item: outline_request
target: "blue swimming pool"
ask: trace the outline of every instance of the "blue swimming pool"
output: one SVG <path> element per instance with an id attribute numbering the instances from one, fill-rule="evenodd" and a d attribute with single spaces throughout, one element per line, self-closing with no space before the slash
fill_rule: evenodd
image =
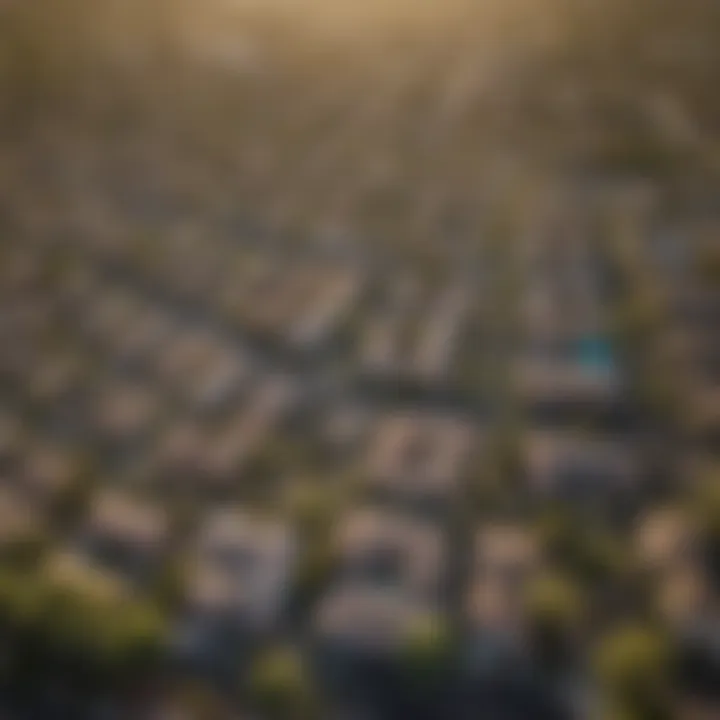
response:
<path id="1" fill-rule="evenodd" d="M 616 361 L 615 354 L 612 343 L 606 338 L 602 336 L 589 336 L 580 339 L 577 344 L 576 352 L 579 362 L 584 366 L 590 369 L 611 372 L 615 370 L 616 366 Z"/>

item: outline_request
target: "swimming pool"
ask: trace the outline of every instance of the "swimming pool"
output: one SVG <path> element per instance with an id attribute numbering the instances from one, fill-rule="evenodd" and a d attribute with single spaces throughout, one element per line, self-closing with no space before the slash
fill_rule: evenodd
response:
<path id="1" fill-rule="evenodd" d="M 592 370 L 610 373 L 615 371 L 616 367 L 616 361 L 615 354 L 612 343 L 603 336 L 593 335 L 584 337 L 577 341 L 576 348 L 576 357 L 582 366 Z"/>

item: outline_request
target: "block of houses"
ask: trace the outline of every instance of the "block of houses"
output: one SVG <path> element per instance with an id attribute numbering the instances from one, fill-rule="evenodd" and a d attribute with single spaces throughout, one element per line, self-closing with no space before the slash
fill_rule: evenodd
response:
<path id="1" fill-rule="evenodd" d="M 162 412 L 162 403 L 152 386 L 146 383 L 108 378 L 93 393 L 91 400 L 91 415 L 93 432 L 107 448 L 123 450 L 137 446 L 149 437 L 160 421 Z"/>
<path id="2" fill-rule="evenodd" d="M 396 590 L 375 585 L 355 584 L 343 584 L 333 589 L 320 604 L 313 619 L 313 633 L 320 654 L 330 674 L 347 672 L 347 668 L 357 667 L 356 663 L 376 662 L 383 663 L 395 663 L 404 651 L 414 630 L 420 625 L 442 617 L 436 605 Z"/>
<path id="3" fill-rule="evenodd" d="M 7 471 L 13 467 L 22 456 L 22 445 L 24 440 L 25 432 L 23 424 L 16 415 L 7 406 L 0 408 L 0 471 Z"/>
<path id="4" fill-rule="evenodd" d="M 18 247 L 11 252 L 4 253 L 2 260 L 2 285 L 9 291 L 16 290 L 22 290 L 31 287 L 37 278 L 39 269 L 39 265 L 37 262 L 37 251 L 27 247 Z"/>
<path id="5" fill-rule="evenodd" d="M 532 413 L 575 411 L 579 412 L 604 413 L 617 408 L 622 404 L 624 385 L 622 374 L 615 367 L 586 364 L 578 360 L 559 357 L 541 357 L 535 356 L 522 358 L 515 365 L 516 385 L 520 399 Z"/>
<path id="6" fill-rule="evenodd" d="M 42 405 L 50 405 L 71 400 L 73 394 L 78 388 L 84 378 L 85 372 L 85 362 L 80 352 L 75 349 L 68 349 L 40 357 L 28 368 L 25 381 L 27 394 L 33 401 Z"/>
<path id="7" fill-rule="evenodd" d="M 43 530 L 43 515 L 36 508 L 32 507 L 16 488 L 0 485 L 0 557 L 6 550 L 10 551 L 26 542 L 35 540 Z"/>
<path id="8" fill-rule="evenodd" d="M 306 268 L 296 268 L 278 258 L 264 257 L 253 257 L 253 261 L 244 271 L 242 281 L 243 288 L 236 288 L 228 295 L 232 302 L 232 309 L 236 320 L 248 330 L 265 339 L 280 340 L 286 339 L 290 324 L 303 310 L 315 286 L 316 279 Z"/>
<path id="9" fill-rule="evenodd" d="M 164 492 L 178 492 L 184 490 L 201 488 L 211 473 L 210 447 L 213 438 L 208 428 L 195 419 L 181 418 L 170 419 L 161 431 L 149 458 L 151 483 Z"/>
<path id="10" fill-rule="evenodd" d="M 646 512 L 637 521 L 634 538 L 634 550 L 643 570 L 655 584 L 654 596 L 657 610 L 671 626 L 682 629 L 693 623 L 695 619 L 706 616 L 713 606 L 713 595 L 703 565 L 698 533 L 691 520 L 680 508 L 661 508 Z"/>
<path id="11" fill-rule="evenodd" d="M 218 427 L 213 428 L 205 453 L 205 469 L 209 481 L 219 487 L 229 487 L 240 480 L 242 473 L 286 418 L 294 403 L 295 393 L 292 384 L 279 377 L 273 377 L 259 383 L 222 421 Z"/>
<path id="12" fill-rule="evenodd" d="M 0 321 L 0 340 L 3 344 L 3 351 L 0 355 L 0 384 L 6 388 L 14 388 L 23 387 L 27 369 L 34 361 L 34 353 L 30 344 L 22 336 L 19 332 Z"/>
<path id="13" fill-rule="evenodd" d="M 165 256 L 171 258 L 170 266 L 166 272 L 165 279 L 168 288 L 179 297 L 194 302 L 205 300 L 211 296 L 221 275 L 221 270 L 215 253 L 207 251 L 204 239 L 193 239 L 184 248 L 173 247 Z"/>
<path id="14" fill-rule="evenodd" d="M 717 443 L 720 439 L 720 378 L 710 379 L 700 378 L 696 376 L 693 380 L 686 399 L 688 403 L 688 428 L 695 437 L 707 441 L 709 445 Z"/>
<path id="15" fill-rule="evenodd" d="M 360 404 L 351 401 L 347 403 L 334 404 L 324 412 L 318 423 L 317 434 L 323 447 L 330 457 L 348 461 L 351 456 L 356 456 L 372 427 L 372 412 Z"/>
<path id="16" fill-rule="evenodd" d="M 195 379 L 198 373 L 211 362 L 217 349 L 218 340 L 208 331 L 192 328 L 177 330 L 156 355 L 152 374 L 173 394 L 180 395 L 185 387 Z"/>
<path id="17" fill-rule="evenodd" d="M 194 421 L 180 422 L 178 426 L 186 428 L 179 434 L 184 438 L 194 434 L 198 441 L 190 441 L 190 450 L 198 450 L 202 456 L 200 464 L 207 475 L 216 477 L 218 481 L 236 479 L 248 460 L 258 451 L 281 424 L 294 404 L 295 392 L 292 384 L 281 377 L 273 377 L 260 380 L 237 399 L 236 403 L 230 403 L 222 414 L 213 418 L 207 415 L 198 415 Z M 175 446 L 182 456 L 183 451 L 181 446 L 185 440 L 169 441 L 175 433 L 171 430 L 168 435 L 168 446 Z M 195 432 L 188 430 L 194 426 Z"/>
<path id="18" fill-rule="evenodd" d="M 679 508 L 661 508 L 648 511 L 637 519 L 635 534 L 635 551 L 639 560 L 644 568 L 653 573 L 663 573 L 687 565 L 697 557 L 697 535 L 688 518 Z"/>
<path id="19" fill-rule="evenodd" d="M 79 325 L 90 341 L 102 347 L 110 345 L 115 342 L 116 338 L 128 332 L 137 321 L 140 308 L 140 301 L 128 290 L 111 288 L 105 290 L 96 297 L 93 303 L 83 309 Z"/>
<path id="20" fill-rule="evenodd" d="M 458 357 L 470 322 L 473 296 L 470 286 L 462 282 L 455 283 L 449 288 L 425 289 L 413 278 L 406 278 L 406 282 L 393 290 L 370 312 L 364 333 L 361 339 L 361 366 L 364 374 L 371 379 L 388 380 L 396 379 L 429 388 L 445 387 L 454 382 Z"/>
<path id="21" fill-rule="evenodd" d="M 470 288 L 463 285 L 457 285 L 441 293 L 424 319 L 424 328 L 417 344 L 412 365 L 416 374 L 425 381 L 439 384 L 450 376 L 463 334 L 467 327 L 472 300 Z"/>
<path id="22" fill-rule="evenodd" d="M 600 297 L 571 298 L 567 299 L 558 298 L 556 290 L 553 286 L 531 280 L 524 294 L 521 309 L 521 328 L 524 350 L 532 358 L 559 358 L 571 362 L 578 357 L 577 346 L 585 338 L 605 342 L 604 331 L 606 309 Z"/>
<path id="23" fill-rule="evenodd" d="M 677 633 L 680 649 L 680 654 L 685 666 L 681 676 L 682 691 L 673 715 L 680 720 L 714 720 L 720 708 L 720 698 L 718 692 L 718 680 L 720 676 L 720 638 L 718 613 L 716 605 L 710 614 L 696 613 L 681 632 Z"/>
<path id="24" fill-rule="evenodd" d="M 350 513 L 338 528 L 337 544 L 338 552 L 336 572 L 330 586 L 318 605 L 313 620 L 314 638 L 321 657 L 346 669 L 355 663 L 365 661 L 394 662 L 406 646 L 413 630 L 419 624 L 441 617 L 444 605 L 445 573 L 445 544 L 442 532 L 432 524 L 379 509 L 367 507 Z"/>
<path id="25" fill-rule="evenodd" d="M 156 308 L 148 307 L 124 333 L 118 335 L 113 346 L 115 361 L 123 369 L 144 371 L 152 367 L 156 357 L 170 340 L 176 330 L 171 316 Z"/>
<path id="26" fill-rule="evenodd" d="M 362 291 L 363 282 L 360 274 L 340 269 L 329 268 L 319 284 L 318 291 L 303 313 L 296 321 L 290 331 L 290 336 L 294 345 L 307 348 L 316 348 L 329 340 L 354 307 Z"/>
<path id="27" fill-rule="evenodd" d="M 405 276 L 398 279 L 391 288 L 382 293 L 369 310 L 364 332 L 360 339 L 360 359 L 363 372 L 371 376 L 395 376 L 402 373 L 405 340 L 412 342 L 414 325 L 413 318 L 417 313 L 420 302 L 420 287 L 415 277 Z"/>
<path id="28" fill-rule="evenodd" d="M 390 589 L 394 588 L 415 598 L 438 601 L 443 591 L 445 559 L 443 535 L 433 524 L 380 509 L 364 508 L 353 512 L 343 519 L 337 540 L 339 557 L 339 581 L 345 584 L 370 585 Z"/>
<path id="29" fill-rule="evenodd" d="M 233 267 L 231 272 L 227 273 L 220 287 L 218 300 L 225 316 L 231 318 L 241 325 L 246 322 L 259 295 L 266 295 L 275 288 L 277 268 L 269 256 L 258 253 L 249 253 L 237 262 L 237 267 Z"/>
<path id="30" fill-rule="evenodd" d="M 30 501 L 41 508 L 49 508 L 57 498 L 77 481 L 79 473 L 83 470 L 82 461 L 73 449 L 48 441 L 33 437 L 25 446 L 21 463 L 18 472 L 20 486 Z"/>
<path id="31" fill-rule="evenodd" d="M 134 497 L 129 493 L 112 489 L 103 489 L 94 494 L 87 517 L 78 532 L 76 547 L 99 565 L 107 568 L 130 581 L 141 585 L 149 583 L 159 574 L 164 560 L 171 549 L 169 545 L 169 518 L 166 508 Z"/>
<path id="32" fill-rule="evenodd" d="M 521 333 L 519 354 L 515 361 L 514 371 L 520 396 L 531 409 L 611 409 L 620 403 L 624 377 L 612 343 L 607 334 L 607 305 L 603 295 L 597 264 L 586 260 L 566 264 L 551 263 L 542 275 L 532 274 L 528 279 L 521 303 Z"/>
<path id="33" fill-rule="evenodd" d="M 720 622 L 715 595 L 710 584 L 704 568 L 697 562 L 681 566 L 670 567 L 659 576 L 655 592 L 655 609 L 669 627 L 679 631 L 684 631 L 698 622 L 707 622 L 707 626 L 717 628 Z"/>
<path id="34" fill-rule="evenodd" d="M 629 439 L 594 434 L 585 434 L 571 430 L 543 431 L 531 431 L 525 440 L 524 463 L 527 488 L 533 498 L 567 504 L 577 510 L 582 509 L 598 512 L 603 510 L 614 511 L 628 511 L 641 493 L 643 485 L 642 469 L 637 453 Z"/>
<path id="35" fill-rule="evenodd" d="M 361 359 L 363 372 L 373 376 L 378 375 L 394 374 L 397 369 L 395 361 L 395 353 L 394 349 L 396 328 L 398 318 L 389 311 L 384 317 L 370 318 L 362 338 Z"/>
<path id="36" fill-rule="evenodd" d="M 196 414 L 181 416 L 170 420 L 159 436 L 152 454 L 150 473 L 159 485 L 166 488 L 184 488 L 204 493 L 226 492 L 238 486 L 249 464 L 258 454 L 284 421 L 294 404 L 294 388 L 280 378 L 262 380 L 245 392 L 218 417 L 212 418 Z"/>
<path id="37" fill-rule="evenodd" d="M 69 548 L 61 548 L 50 554 L 44 563 L 42 570 L 44 577 L 56 587 L 64 587 L 74 593 L 80 594 L 91 597 L 101 602 L 130 602 L 133 596 L 132 589 L 121 576 L 95 562 L 82 552 Z"/>
<path id="38" fill-rule="evenodd" d="M 672 306 L 674 317 L 685 327 L 695 331 L 706 331 L 710 332 L 720 324 L 720 291 L 708 284 L 697 282 L 689 283 L 678 288 L 673 299 Z"/>
<path id="39" fill-rule="evenodd" d="M 192 554 L 187 590 L 187 606 L 178 631 L 187 652 L 201 656 L 233 638 L 263 636 L 277 629 L 282 620 L 289 600 L 296 563 L 297 545 L 293 534 L 284 523 L 244 511 L 229 508 L 209 512 L 201 524 Z"/>
<path id="40" fill-rule="evenodd" d="M 470 650 L 471 663 L 474 668 L 483 670 L 499 658 L 511 659 L 521 653 L 524 628 L 524 609 L 525 591 L 530 582 L 537 577 L 543 566 L 542 550 L 537 539 L 526 527 L 505 523 L 493 523 L 479 529 L 474 538 L 473 556 L 466 603 L 466 616 L 472 639 Z"/>
<path id="41" fill-rule="evenodd" d="M 422 412 L 399 412 L 383 416 L 378 420 L 369 440 L 364 469 L 367 486 L 372 495 L 400 506 L 438 513 L 446 512 L 458 498 L 476 438 L 471 424 L 452 417 Z"/>
<path id="42" fill-rule="evenodd" d="M 284 334 L 291 317 L 300 310 L 298 291 L 302 291 L 302 286 L 298 284 L 299 278 L 282 272 L 278 267 L 275 276 L 253 286 L 253 295 L 247 302 L 245 309 L 247 321 L 250 328 L 266 337 L 278 339 L 282 338 Z"/>
<path id="43" fill-rule="evenodd" d="M 311 350 L 330 339 L 337 326 L 353 305 L 361 287 L 358 275 L 341 267 L 335 267 L 322 263 L 296 263 L 275 258 L 273 264 L 266 259 L 244 270 L 245 280 L 239 288 L 237 279 L 222 290 L 222 303 L 236 321 L 255 338 L 292 349 Z"/>
<path id="44" fill-rule="evenodd" d="M 231 412 L 235 404 L 241 401 L 243 393 L 247 391 L 252 371 L 249 360 L 243 353 L 219 345 L 213 355 L 198 371 L 182 391 L 187 400 L 189 411 L 209 419 Z"/>

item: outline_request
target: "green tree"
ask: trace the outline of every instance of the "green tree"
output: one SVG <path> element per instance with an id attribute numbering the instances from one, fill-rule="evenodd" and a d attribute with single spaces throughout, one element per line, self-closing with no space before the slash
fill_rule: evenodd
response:
<path id="1" fill-rule="evenodd" d="M 57 529 L 61 533 L 72 531 L 85 516 L 89 508 L 97 483 L 97 469 L 93 460 L 86 456 L 78 456 L 73 458 L 73 467 L 72 476 L 66 486 L 62 488 L 54 501 L 53 508 L 53 516 L 57 525 Z"/>
<path id="2" fill-rule="evenodd" d="M 613 581 L 625 576 L 632 567 L 632 555 L 623 546 L 620 540 L 605 529 L 587 526 L 566 512 L 558 510 L 547 514 L 540 518 L 537 529 L 546 554 L 568 572 L 579 579 L 582 583 L 592 585 L 608 585 Z"/>
<path id="3" fill-rule="evenodd" d="M 640 626 L 632 626 L 614 631 L 602 641 L 595 658 L 596 672 L 610 704 L 629 717 L 641 720 L 663 720 L 669 717 L 669 707 L 668 689 L 670 680 L 671 650 L 666 638 L 651 628 Z"/>
<path id="4" fill-rule="evenodd" d="M 538 578 L 528 587 L 525 599 L 525 616 L 530 642 L 537 659 L 546 667 L 553 669 L 559 669 L 569 660 L 585 614 L 585 600 L 577 584 L 562 575 L 547 574 Z"/>
<path id="5" fill-rule="evenodd" d="M 446 676 L 451 664 L 453 653 L 453 643 L 450 629 L 442 617 L 428 616 L 419 619 L 412 625 L 404 642 L 402 650 L 402 664 L 414 691 L 422 691 L 433 690 Z"/>
<path id="6" fill-rule="evenodd" d="M 712 245 L 708 242 L 707 246 L 703 248 L 699 251 L 696 259 L 697 271 L 701 278 L 710 285 L 720 286 L 720 251 L 714 243 Z"/>
<path id="7" fill-rule="evenodd" d="M 332 526 L 339 511 L 341 503 L 338 493 L 334 492 L 332 488 L 322 484 L 305 482 L 298 484 L 289 490 L 287 496 L 288 512 L 299 533 L 305 538 L 309 540 L 326 537 Z"/>
<path id="8" fill-rule="evenodd" d="M 273 720 L 306 720 L 317 716 L 317 701 L 306 664 L 298 652 L 289 648 L 282 647 L 269 650 L 258 657 L 249 675 L 247 690 L 251 704 L 265 716 Z"/>
<path id="9" fill-rule="evenodd" d="M 714 578 L 720 581 L 720 468 L 712 467 L 704 471 L 703 476 L 698 479 L 691 503 L 691 512 L 694 519 L 704 546 L 708 568 Z"/>

